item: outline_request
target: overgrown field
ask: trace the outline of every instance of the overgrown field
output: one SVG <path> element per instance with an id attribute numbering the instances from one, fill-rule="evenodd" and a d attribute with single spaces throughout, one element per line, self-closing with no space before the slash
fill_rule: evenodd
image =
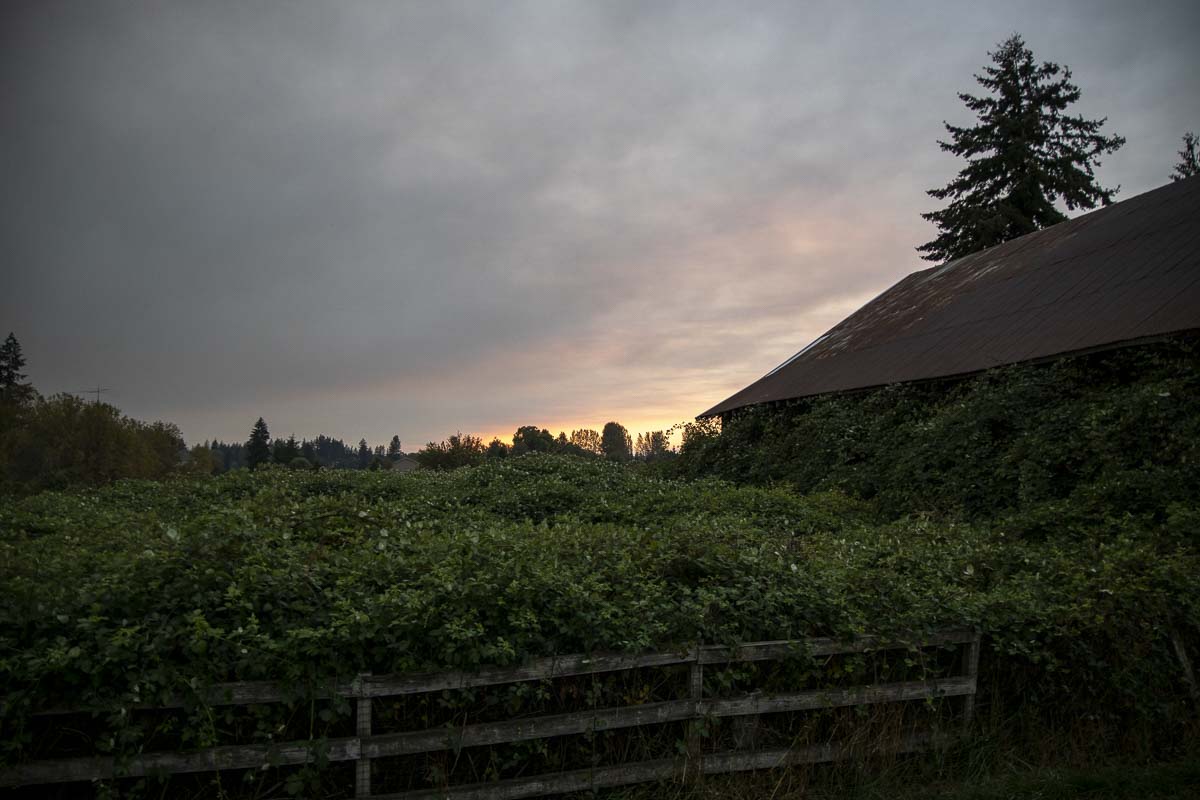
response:
<path id="1" fill-rule="evenodd" d="M 883 522 L 875 505 L 832 492 L 802 496 L 784 488 L 737 487 L 716 481 L 672 482 L 630 467 L 561 457 L 531 455 L 449 473 L 305 472 L 276 469 L 167 483 L 121 482 L 100 490 L 44 494 L 0 505 L 0 669 L 3 764 L 45 754 L 49 746 L 30 712 L 51 706 L 98 707 L 86 745 L 127 755 L 161 732 L 127 712 L 134 706 L 230 680 L 284 679 L 303 692 L 336 676 L 520 662 L 534 656 L 594 650 L 636 651 L 690 643 L 876 633 L 912 636 L 945 625 L 977 625 L 984 631 L 983 697 L 1008 723 L 1069 731 L 1088 726 L 1091 747 L 1171 752 L 1190 715 L 1186 690 L 1167 633 L 1174 627 L 1195 650 L 1200 623 L 1196 503 L 1174 503 L 1160 515 L 1112 515 L 1059 525 L 1040 510 L 972 523 L 916 517 Z M 198 702 L 173 733 L 185 747 L 212 741 L 222 720 Z M 281 734 L 273 720 L 242 732 L 247 742 Z M 347 712 L 334 706 L 321 715 L 332 726 Z M 301 735 L 331 730 L 309 719 Z"/>

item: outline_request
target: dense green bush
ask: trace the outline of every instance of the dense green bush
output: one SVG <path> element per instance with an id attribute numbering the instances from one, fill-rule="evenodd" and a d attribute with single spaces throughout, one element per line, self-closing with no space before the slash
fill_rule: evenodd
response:
<path id="1" fill-rule="evenodd" d="M 1170 503 L 1200 498 L 1200 352 L 1193 338 L 1061 360 L 1046 365 L 1006 367 L 962 381 L 893 386 L 859 394 L 802 400 L 784 408 L 756 409 L 737 414 L 724 425 L 702 424 L 689 426 L 680 458 L 663 467 L 670 474 L 689 477 L 714 476 L 742 483 L 785 483 L 803 492 L 838 490 L 870 501 L 889 519 L 924 512 L 977 519 L 1067 501 L 1099 518 L 1112 514 L 1146 515 L 1162 523 Z"/>
<path id="2" fill-rule="evenodd" d="M 1170 625 L 1193 637 L 1200 627 L 1195 501 L 1175 503 L 1161 519 L 1115 513 L 1101 523 L 1056 516 L 1048 505 L 981 524 L 915 518 L 878 524 L 872 506 L 834 491 L 802 497 L 784 488 L 737 487 L 716 481 L 676 482 L 608 462 L 532 454 L 447 473 L 315 472 L 275 468 L 163 483 L 124 481 L 93 491 L 42 494 L 0 505 L 0 668 L 4 761 L 22 758 L 38 749 L 29 715 L 34 708 L 61 705 L 105 708 L 106 748 L 133 753 L 148 732 L 130 722 L 129 708 L 226 680 L 283 679 L 302 693 L 336 676 L 517 662 L 533 656 L 589 650 L 642 650 L 683 644 L 870 632 L 914 636 L 943 625 L 980 625 L 989 638 L 985 666 L 990 686 L 1037 701 L 1063 715 L 1100 714 L 1115 722 L 1178 720 L 1186 698 L 1165 631 Z M 183 743 L 202 743 L 213 715 L 197 702 Z"/>

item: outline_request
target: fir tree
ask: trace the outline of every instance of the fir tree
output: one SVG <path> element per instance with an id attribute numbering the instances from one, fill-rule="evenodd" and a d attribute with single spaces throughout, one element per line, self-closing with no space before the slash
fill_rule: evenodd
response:
<path id="1" fill-rule="evenodd" d="M 0 348 L 0 390 L 8 390 L 20 385 L 27 375 L 21 372 L 26 363 L 21 351 L 21 347 L 13 332 L 10 332 Z"/>
<path id="2" fill-rule="evenodd" d="M 260 417 L 255 424 L 245 446 L 245 464 L 253 470 L 261 464 L 268 463 L 271 459 L 270 436 L 269 431 L 264 419 Z"/>
<path id="3" fill-rule="evenodd" d="M 399 459 L 402 453 L 401 446 L 401 441 L 398 435 L 394 435 L 389 444 L 387 451 L 387 456 L 394 461 Z"/>
<path id="4" fill-rule="evenodd" d="M 1195 175 L 1200 174 L 1200 160 L 1198 160 L 1197 147 L 1200 142 L 1200 138 L 1195 133 L 1188 131 L 1182 138 L 1184 146 L 1178 153 L 1180 160 L 1171 176 L 1172 181 L 1178 181 Z"/>
<path id="5" fill-rule="evenodd" d="M 946 187 L 927 191 L 935 199 L 952 201 L 946 208 L 921 215 L 940 229 L 937 238 L 917 248 L 927 260 L 940 262 L 954 259 L 1046 227 L 1067 219 L 1054 203 L 1059 199 L 1071 210 L 1109 204 L 1118 189 L 1106 190 L 1096 182 L 1093 170 L 1100 155 L 1114 152 L 1126 142 L 1122 136 L 1104 136 L 1099 131 L 1107 119 L 1093 120 L 1068 115 L 1065 109 L 1080 98 L 1080 89 L 1070 82 L 1071 70 L 1046 61 L 1039 66 L 1019 35 L 1013 35 L 990 54 L 993 63 L 974 79 L 990 93 L 982 96 L 959 93 L 959 97 L 978 117 L 978 124 L 968 128 L 944 124 L 952 140 L 938 142 L 941 149 L 965 158 L 968 163 Z"/>
<path id="6" fill-rule="evenodd" d="M 370 447 L 365 439 L 360 439 L 357 452 L 357 465 L 359 469 L 366 469 L 370 463 L 372 455 Z"/>

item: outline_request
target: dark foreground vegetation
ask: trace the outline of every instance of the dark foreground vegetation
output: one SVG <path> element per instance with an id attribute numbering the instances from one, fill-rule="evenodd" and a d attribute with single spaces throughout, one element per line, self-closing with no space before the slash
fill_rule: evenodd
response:
<path id="1" fill-rule="evenodd" d="M 995 520 L 1008 517 L 1031 532 L 1130 519 L 1147 524 L 1164 524 L 1175 503 L 1193 507 L 1200 497 L 1200 350 L 1195 339 L 1184 339 L 1065 359 L 1044 365 L 1006 367 L 968 380 L 894 386 L 859 394 L 799 400 L 787 407 L 743 411 L 723 426 L 708 422 L 687 426 L 681 456 L 662 468 L 676 477 L 717 477 L 739 483 L 787 485 L 800 493 L 836 490 L 868 501 L 884 519 L 926 513 L 946 518 Z"/>
<path id="2" fill-rule="evenodd" d="M 33 495 L 0 503 L 0 725 L 0 763 L 97 752 L 129 757 L 140 750 L 345 735 L 350 709 L 312 697 L 320 685 L 364 671 L 380 673 L 519 663 L 531 657 L 594 650 L 644 651 L 688 644 L 872 633 L 914 638 L 942 626 L 978 626 L 985 634 L 976 736 L 950 756 L 826 772 L 827 779 L 748 777 L 716 780 L 727 794 L 793 796 L 840 791 L 883 797 L 905 782 L 926 781 L 949 797 L 1023 796 L 962 792 L 964 776 L 1004 786 L 1072 780 L 1066 772 L 987 778 L 1006 769 L 1179 761 L 1184 766 L 1147 768 L 1178 782 L 1195 779 L 1196 710 L 1171 638 L 1200 651 L 1199 374 L 1194 346 L 1177 342 L 986 375 L 966 382 L 891 389 L 740 416 L 720 430 L 694 425 L 679 458 L 635 465 L 533 452 L 448 472 L 308 471 L 278 467 Z M 554 710 L 570 700 L 520 687 L 446 694 L 425 705 L 376 711 L 422 725 Z M 345 774 L 317 767 L 170 784 L 169 796 L 319 794 L 345 785 Z M 470 764 L 454 762 L 456 779 L 482 780 L 572 767 L 578 752 L 526 743 L 498 749 Z M 296 690 L 296 702 L 235 713 L 202 702 L 201 689 L 219 681 L 281 679 Z M 662 699 L 663 685 L 614 682 L 590 686 L 594 702 Z M 155 716 L 134 710 L 181 694 L 190 699 L 184 710 Z M 53 726 L 32 712 L 53 707 L 94 709 Z M 166 791 L 149 779 L 116 785 L 122 794 Z M 451 767 L 427 763 L 403 768 L 434 781 Z M 870 673 L 878 664 L 849 660 L 837 669 Z"/>
<path id="3" fill-rule="evenodd" d="M 5 763 L 44 755 L 207 744 L 232 731 L 243 741 L 335 734 L 350 710 L 305 702 L 306 692 L 336 676 L 522 661 L 530 656 L 601 649 L 634 651 L 695 641 L 716 642 L 868 632 L 912 635 L 944 625 L 979 625 L 985 633 L 981 734 L 1027 747 L 1027 761 L 1169 758 L 1185 754 L 1195 718 L 1168 633 L 1177 629 L 1194 650 L 1200 619 L 1195 504 L 1177 503 L 1162 515 L 1120 515 L 1056 526 L 1015 513 L 993 522 L 956 522 L 915 517 L 881 523 L 874 505 L 833 492 L 800 496 L 786 489 L 670 482 L 602 461 L 534 455 L 448 473 L 297 472 L 279 468 L 167 483 L 121 482 L 97 491 L 40 495 L 3 506 L 0 638 Z M 282 678 L 296 687 L 298 703 L 237 719 L 196 700 L 177 716 L 147 719 L 132 708 L 220 681 Z M 441 709 L 417 709 L 434 723 L 480 704 L 520 712 L 532 698 L 479 692 L 441 698 Z M 56 705 L 100 710 L 51 736 L 30 712 Z M 554 769 L 559 755 L 517 748 L 492 775 L 535 764 Z"/>

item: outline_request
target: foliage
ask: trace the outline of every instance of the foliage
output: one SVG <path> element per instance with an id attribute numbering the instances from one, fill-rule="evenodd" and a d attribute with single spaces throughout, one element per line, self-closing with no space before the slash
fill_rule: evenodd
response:
<path id="1" fill-rule="evenodd" d="M 546 453 L 553 452 L 556 448 L 556 442 L 549 430 L 530 425 L 519 427 L 513 435 L 511 453 L 516 456 L 529 452 L 539 452 Z"/>
<path id="2" fill-rule="evenodd" d="M 25 380 L 26 376 L 22 371 L 26 363 L 21 347 L 14 334 L 10 332 L 0 347 L 0 404 L 8 406 L 21 406 L 33 399 L 33 389 Z"/>
<path id="3" fill-rule="evenodd" d="M 602 439 L 599 433 L 591 429 L 579 429 L 572 431 L 569 437 L 569 443 L 583 453 L 594 455 L 603 455 Z"/>
<path id="4" fill-rule="evenodd" d="M 636 458 L 647 462 L 659 460 L 670 457 L 674 454 L 669 443 L 669 434 L 665 431 L 651 431 L 644 434 L 640 433 L 638 435 L 634 452 Z"/>
<path id="5" fill-rule="evenodd" d="M 212 475 L 219 472 L 217 456 L 211 448 L 205 445 L 197 444 L 190 449 L 182 471 L 198 476 Z"/>
<path id="6" fill-rule="evenodd" d="M 1149 719 L 1169 731 L 1187 703 L 1165 632 L 1172 625 L 1194 638 L 1200 627 L 1195 499 L 1172 505 L 1161 523 L 1146 515 L 1113 514 L 1100 524 L 1046 516 L 1043 508 L 976 525 L 911 518 L 879 524 L 872 506 L 833 491 L 800 496 L 784 488 L 738 487 L 710 480 L 677 483 L 609 461 L 530 454 L 448 472 L 295 471 L 269 466 L 210 478 L 155 482 L 121 481 L 99 490 L 44 494 L 0 504 L 0 684 L 5 685 L 3 759 L 23 758 L 35 745 L 28 713 L 37 706 L 97 706 L 114 750 L 134 753 L 150 733 L 129 722 L 128 708 L 184 692 L 195 732 L 210 725 L 195 690 L 222 680 L 282 679 L 303 695 L 338 676 L 514 663 L 536 656 L 595 650 L 638 651 L 684 644 L 863 633 L 914 635 L 944 625 L 980 625 L 988 637 L 985 684 L 1063 718 L 1095 713 L 1115 723 Z"/>
<path id="7" fill-rule="evenodd" d="M 485 456 L 485 448 L 480 438 L 469 434 L 459 432 L 438 443 L 429 442 L 425 448 L 417 452 L 414 457 L 422 468 L 445 471 L 481 463 Z"/>
<path id="8" fill-rule="evenodd" d="M 1195 175 L 1200 174 L 1200 158 L 1197 153 L 1197 147 L 1200 141 L 1196 134 L 1190 131 L 1182 136 L 1183 148 L 1178 152 L 1179 160 L 1170 176 L 1173 181 L 1178 181 Z"/>
<path id="9" fill-rule="evenodd" d="M 294 459 L 302 457 L 301 452 L 301 446 L 294 435 L 290 435 L 287 440 L 276 438 L 271 449 L 272 457 L 272 461 L 277 464 L 282 464 L 286 465 L 291 464 Z"/>
<path id="10" fill-rule="evenodd" d="M 1200 355 L 1193 340 L 1178 341 L 1062 360 L 1047 365 L 1005 367 L 964 381 L 894 386 L 863 394 L 807 399 L 784 409 L 746 411 L 719 428 L 713 421 L 686 426 L 681 457 L 665 466 L 667 473 L 683 476 L 712 476 L 748 483 L 786 482 L 802 492 L 837 490 L 872 501 L 886 519 L 919 512 L 987 520 L 1022 510 L 1030 530 L 1102 520 L 1110 515 L 1146 517 L 1161 523 L 1172 502 L 1189 502 L 1200 496 Z"/>
<path id="11" fill-rule="evenodd" d="M 961 92 L 959 97 L 979 119 L 973 127 L 945 126 L 952 140 L 938 142 L 941 149 L 967 159 L 967 164 L 947 186 L 927 192 L 938 200 L 952 199 L 946 208 L 921 215 L 940 229 L 937 238 L 917 248 L 927 260 L 946 262 L 1066 220 L 1054 203 L 1060 198 L 1070 210 L 1110 203 L 1115 191 L 1102 188 L 1093 175 L 1100 155 L 1113 152 L 1125 143 L 1124 137 L 1101 135 L 1100 130 L 1106 120 L 1088 120 L 1065 112 L 1080 97 L 1080 89 L 1070 82 L 1071 70 L 1049 62 L 1038 65 L 1021 37 L 1015 34 L 989 54 L 994 63 L 974 78 L 989 93 L 980 97 Z"/>
<path id="12" fill-rule="evenodd" d="M 625 427 L 614 421 L 609 421 L 603 428 L 601 436 L 601 449 L 605 458 L 616 461 L 628 461 L 632 456 L 632 441 L 630 435 Z"/>
<path id="13" fill-rule="evenodd" d="M 4 428 L 0 433 L 0 454 L 4 480 L 14 488 L 26 491 L 75 485 L 96 485 L 123 477 L 146 478 L 164 477 L 178 468 L 185 447 L 178 428 L 168 423 L 146 423 L 123 416 L 117 408 L 105 403 L 87 402 L 73 395 L 62 394 L 46 398 L 40 397 L 5 414 Z"/>
<path id="14" fill-rule="evenodd" d="M 271 458 L 270 441 L 270 435 L 268 427 L 263 418 L 259 417 L 253 427 L 249 438 L 244 446 L 246 464 L 249 468 L 254 469 L 269 462 Z"/>

